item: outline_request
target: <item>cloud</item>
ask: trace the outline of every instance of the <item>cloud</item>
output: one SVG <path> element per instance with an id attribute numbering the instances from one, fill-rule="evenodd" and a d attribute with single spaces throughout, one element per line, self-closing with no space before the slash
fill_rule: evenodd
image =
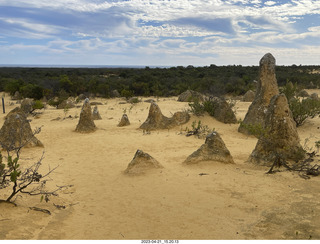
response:
<path id="1" fill-rule="evenodd" d="M 276 2 L 274 1 L 266 1 L 264 4 L 268 6 L 271 6 L 276 4 Z"/>
<path id="2" fill-rule="evenodd" d="M 99 12 L 82 12 L 66 11 L 62 10 L 58 12 L 50 9 L 25 8 L 15 7 L 0 7 L 0 12 L 4 13 L 2 18 L 0 19 L 3 29 L 9 30 L 14 29 L 15 31 L 6 32 L 9 35 L 15 32 L 17 37 L 21 33 L 30 32 L 34 32 L 34 37 L 37 38 L 40 33 L 47 36 L 49 35 L 54 36 L 65 35 L 63 36 L 76 35 L 81 32 L 80 36 L 121 36 L 129 34 L 135 24 L 130 17 L 116 7 L 112 7 Z M 32 35 L 27 35 L 31 38 L 32 38 Z M 11 29 L 8 25 L 11 25 Z"/>
<path id="3" fill-rule="evenodd" d="M 6 47 L 8 51 L 3 54 L 9 56 L 10 52 L 21 53 L 18 57 L 22 60 L 22 54 L 35 55 L 30 51 L 38 49 L 39 59 L 46 57 L 50 60 L 69 62 L 107 62 L 160 62 L 164 60 L 169 65 L 197 62 L 196 64 L 233 62 L 248 63 L 249 56 L 259 59 L 259 55 L 255 55 L 253 51 L 256 47 L 260 51 L 275 50 L 279 53 L 281 48 L 288 50 L 301 50 L 309 53 L 307 46 L 313 47 L 320 43 L 319 27 L 320 1 L 304 0 L 281 1 L 243 0 L 160 0 L 59 0 L 51 1 L 29 0 L 2 0 L 0 10 L 1 14 L 0 21 L 0 49 L 4 51 Z"/>
<path id="4" fill-rule="evenodd" d="M 290 25 L 290 24 L 271 18 L 273 17 L 261 15 L 259 16 L 247 16 L 245 17 L 244 22 L 253 28 L 259 29 L 276 30 L 282 31 L 285 32 L 293 32 L 294 30 Z"/>
<path id="5" fill-rule="evenodd" d="M 220 32 L 228 34 L 234 34 L 235 32 L 233 28 L 232 23 L 230 18 L 211 18 L 191 17 L 183 17 L 185 18 L 181 18 L 171 21 L 169 21 L 175 25 L 182 26 L 194 26 L 208 31 L 215 32 Z"/>

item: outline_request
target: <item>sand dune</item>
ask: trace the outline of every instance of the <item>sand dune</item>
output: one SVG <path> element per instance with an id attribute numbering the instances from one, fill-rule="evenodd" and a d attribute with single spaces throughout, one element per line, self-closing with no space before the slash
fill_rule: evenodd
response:
<path id="1" fill-rule="evenodd" d="M 49 107 L 37 118 L 30 117 L 32 129 L 43 126 L 37 138 L 44 144 L 44 148 L 25 148 L 21 156 L 21 165 L 28 165 L 38 159 L 45 150 L 42 171 L 60 165 L 52 175 L 50 185 L 74 185 L 60 192 L 59 197 L 52 197 L 48 203 L 40 202 L 40 198 L 23 195 L 16 200 L 17 207 L 4 203 L 0 203 L 0 239 L 202 239 L 320 239 L 319 176 L 304 181 L 297 173 L 282 172 L 271 175 L 265 174 L 269 168 L 245 163 L 256 144 L 257 139 L 237 132 L 238 124 L 224 124 L 209 116 L 198 117 L 192 116 L 188 124 L 168 130 L 153 131 L 147 135 L 138 129 L 147 117 L 150 104 L 144 102 L 133 105 L 118 103 L 124 100 L 118 99 L 92 99 L 104 105 L 97 105 L 102 119 L 94 121 L 98 129 L 94 133 L 84 134 L 75 132 L 76 127 L 82 104 L 69 110 L 67 114 L 73 117 L 62 120 L 52 120 L 58 117 L 65 117 L 64 111 Z M 181 131 L 190 126 L 193 120 L 201 120 L 203 124 L 218 131 L 234 159 L 235 165 L 218 163 L 185 166 L 181 163 L 205 141 L 192 136 L 187 138 Z M 159 161 L 164 167 L 140 176 L 130 176 L 123 173 L 139 148 Z M 320 138 L 319 132 L 320 118 L 315 118 L 306 122 L 303 126 L 298 128 L 301 144 L 308 138 L 310 147 Z M 178 102 L 176 97 L 158 99 L 157 103 L 165 116 L 171 117 L 174 112 L 188 109 L 188 103 Z M 237 119 L 243 119 L 250 104 L 246 102 L 237 102 Z M 131 125 L 124 127 L 116 127 L 125 111 L 128 115 Z M 9 105 L 12 101 L 5 96 L 7 113 L 17 105 Z M 35 207 L 49 209 L 51 215 L 28 208 Z M 0 114 L 0 124 L 3 124 L 5 114 Z M 53 205 L 64 205 L 65 209 L 59 209 Z"/>

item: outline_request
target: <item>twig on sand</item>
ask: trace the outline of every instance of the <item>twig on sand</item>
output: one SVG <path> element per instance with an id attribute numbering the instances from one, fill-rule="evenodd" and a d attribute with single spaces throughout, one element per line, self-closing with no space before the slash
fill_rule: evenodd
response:
<path id="1" fill-rule="evenodd" d="M 57 209 L 62 210 L 60 209 L 64 209 L 67 207 L 63 205 L 58 205 L 54 203 L 53 204 Z"/>
<path id="2" fill-rule="evenodd" d="M 49 210 L 36 207 L 30 207 L 31 210 L 39 211 L 47 214 L 51 215 L 51 212 Z"/>
<path id="3" fill-rule="evenodd" d="M 0 219 L 0 221 L 6 221 L 11 219 Z"/>

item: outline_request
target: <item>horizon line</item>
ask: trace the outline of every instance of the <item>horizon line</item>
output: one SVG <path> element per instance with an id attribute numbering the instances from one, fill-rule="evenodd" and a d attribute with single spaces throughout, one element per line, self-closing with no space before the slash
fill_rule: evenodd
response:
<path id="1" fill-rule="evenodd" d="M 244 65 L 238 64 L 220 65 L 212 64 L 203 66 L 185 65 L 178 65 L 174 66 L 166 65 L 97 65 L 88 65 L 84 64 L 80 65 L 72 64 L 0 64 L 0 68 L 135 68 L 139 69 L 144 68 L 162 68 L 183 67 L 209 67 L 213 65 L 218 67 L 225 66 L 241 66 L 246 67 L 259 66 L 258 64 L 256 65 Z M 290 64 L 292 65 L 275 65 L 278 66 L 298 66 L 296 67 L 303 66 L 320 66 L 319 64 L 298 64 L 300 65 L 294 64 Z"/>

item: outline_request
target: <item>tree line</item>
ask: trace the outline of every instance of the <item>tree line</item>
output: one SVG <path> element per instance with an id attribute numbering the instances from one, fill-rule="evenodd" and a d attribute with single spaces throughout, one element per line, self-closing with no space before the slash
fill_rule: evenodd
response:
<path id="1" fill-rule="evenodd" d="M 213 65 L 202 67 L 195 67 L 190 65 L 186 67 L 181 66 L 166 68 L 152 68 L 148 67 L 142 68 L 20 68 L 16 67 L 4 68 L 0 68 L 0 90 L 14 95 L 17 90 L 22 97 L 27 97 L 36 99 L 40 99 L 44 97 L 48 99 L 58 96 L 76 96 L 81 94 L 98 96 L 107 98 L 113 96 L 113 91 L 117 90 L 121 96 L 127 97 L 138 96 L 176 96 L 189 89 L 203 93 L 217 96 L 225 94 L 242 95 L 250 89 L 254 89 L 255 83 L 259 76 L 259 66 L 243 66 L 239 65 L 219 66 Z M 276 66 L 276 74 L 279 86 L 285 85 L 288 80 L 304 88 L 315 88 L 320 87 L 320 74 L 313 71 L 320 71 L 320 66 L 301 66 L 294 65 L 290 66 Z"/>

